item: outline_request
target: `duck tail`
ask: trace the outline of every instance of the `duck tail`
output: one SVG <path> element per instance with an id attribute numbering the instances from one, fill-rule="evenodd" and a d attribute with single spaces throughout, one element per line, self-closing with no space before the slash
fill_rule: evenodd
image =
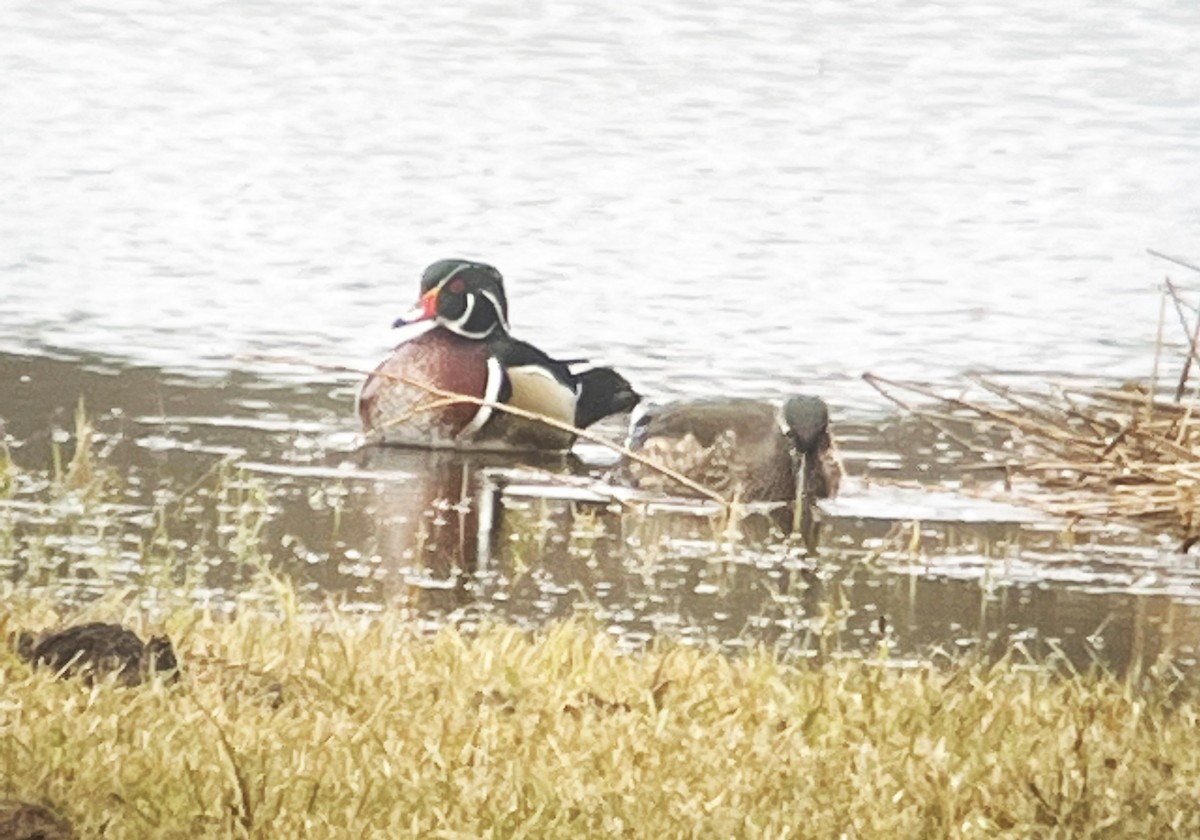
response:
<path id="1" fill-rule="evenodd" d="M 606 417 L 632 410 L 641 399 L 627 379 L 610 367 L 599 367 L 585 370 L 576 375 L 578 387 L 578 398 L 576 404 L 575 426 L 585 428 Z"/>

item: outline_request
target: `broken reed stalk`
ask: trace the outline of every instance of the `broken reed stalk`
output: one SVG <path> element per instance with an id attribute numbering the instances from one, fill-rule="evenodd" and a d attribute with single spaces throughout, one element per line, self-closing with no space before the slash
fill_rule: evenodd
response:
<path id="1" fill-rule="evenodd" d="M 948 427 L 948 423 L 959 419 L 945 414 L 940 418 L 915 407 L 897 397 L 886 389 L 883 385 L 891 385 L 901 389 L 900 384 L 875 375 L 868 372 L 861 377 L 884 397 L 905 411 L 919 417 L 968 451 L 978 454 L 987 454 L 979 450 L 975 445 L 961 437 Z"/>
<path id="2" fill-rule="evenodd" d="M 1165 287 L 1173 303 L 1182 328 L 1189 341 L 1189 350 L 1184 362 L 1182 370 L 1175 394 L 1175 402 L 1180 402 L 1185 391 L 1193 360 L 1200 358 L 1197 354 L 1197 342 L 1200 337 L 1200 317 L 1198 317 L 1194 327 L 1190 327 L 1183 309 L 1184 305 L 1176 288 L 1169 278 L 1165 278 Z"/>
<path id="3" fill-rule="evenodd" d="M 1166 314 L 1166 302 L 1165 295 L 1160 293 L 1160 300 L 1155 337 L 1154 353 L 1148 397 L 1149 403 L 1147 407 L 1147 413 L 1153 416 L 1153 395 L 1157 393 L 1162 355 L 1164 329 Z"/>
<path id="4" fill-rule="evenodd" d="M 688 477 L 622 445 L 614 443 L 599 435 L 544 415 L 517 407 L 445 390 L 407 377 L 340 365 L 327 365 L 291 357 L 253 355 L 245 358 L 249 360 L 304 366 L 325 372 L 350 373 L 362 376 L 376 375 L 420 389 L 439 399 L 413 409 L 404 415 L 385 424 L 389 426 L 404 422 L 421 412 L 455 404 L 466 403 L 498 410 L 531 421 L 541 423 L 557 430 L 567 432 L 585 440 L 601 445 L 627 458 L 643 465 L 719 504 L 728 511 L 733 503 L 719 493 Z"/>
<path id="5" fill-rule="evenodd" d="M 1154 249 L 1147 248 L 1147 253 L 1193 271 L 1200 273 L 1200 267 L 1192 263 L 1181 258 L 1165 254 Z"/>
<path id="6" fill-rule="evenodd" d="M 1160 301 L 1151 387 L 1120 389 L 1074 385 L 1018 389 L 982 376 L 971 377 L 972 384 L 988 394 L 981 400 L 970 399 L 964 392 L 946 395 L 928 383 L 894 380 L 868 373 L 862 378 L 889 400 L 960 444 L 964 450 L 1011 466 L 1033 479 L 1042 492 L 1024 492 L 1027 500 L 1059 515 L 1071 518 L 1113 518 L 1182 535 L 1184 551 L 1200 537 L 1200 403 L 1184 400 L 1193 372 L 1200 364 L 1200 309 L 1185 303 L 1178 287 L 1167 278 Z M 1176 313 L 1185 341 L 1185 356 L 1172 398 L 1157 393 L 1168 297 Z M 1041 451 L 1039 455 L 1014 453 L 998 445 L 996 434 L 1019 435 L 1018 442 Z M 1153 251 L 1149 252 L 1200 273 L 1200 266 Z M 929 406 L 912 405 L 895 392 L 908 392 Z"/>
<path id="7" fill-rule="evenodd" d="M 997 408 L 996 404 L 974 400 L 963 394 L 945 395 L 926 383 L 897 381 L 867 373 L 863 378 L 893 402 L 964 445 L 964 450 L 1002 461 L 1031 477 L 1044 492 L 1025 494 L 1027 500 L 1061 516 L 1072 518 L 1114 518 L 1181 534 L 1186 545 L 1195 537 L 1200 499 L 1200 423 L 1192 419 L 1194 406 L 1168 403 L 1142 393 L 1100 388 L 1058 388 L 1050 392 L 1017 389 L 977 376 L 972 380 L 979 388 L 1017 409 L 1017 413 Z M 1024 443 L 1039 448 L 1045 455 L 1022 458 L 996 444 L 979 445 L 971 440 L 972 434 L 1020 433 Z M 940 411 L 911 406 L 892 391 L 909 392 L 945 406 Z"/>

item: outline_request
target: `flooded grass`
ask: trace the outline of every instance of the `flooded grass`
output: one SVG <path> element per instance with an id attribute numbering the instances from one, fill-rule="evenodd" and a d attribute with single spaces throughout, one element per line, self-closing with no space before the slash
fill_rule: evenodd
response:
<path id="1" fill-rule="evenodd" d="M 99 619 L 171 636 L 183 668 L 178 685 L 154 680 L 137 688 L 56 680 L 0 645 L 0 800 L 48 805 L 83 837 L 589 837 L 920 837 L 1159 836 L 1200 832 L 1200 756 L 1191 748 L 1199 703 L 1190 682 L 1200 621 L 1187 568 L 1165 568 L 1134 534 L 1090 533 L 1044 521 L 957 521 L 871 515 L 870 506 L 829 516 L 823 552 L 814 557 L 745 523 L 736 532 L 708 516 L 666 516 L 497 489 L 490 463 L 375 450 L 329 452 L 223 426 L 165 419 L 146 428 L 79 412 L 34 456 L 16 435 L 0 453 L 0 638 Z"/>
<path id="2" fill-rule="evenodd" d="M 492 621 L 533 628 L 582 614 L 594 617 L 630 651 L 661 635 L 697 643 L 715 641 L 731 652 L 764 643 L 790 656 L 818 659 L 839 651 L 871 655 L 883 640 L 898 659 L 980 652 L 995 660 L 1018 642 L 1034 657 L 1064 655 L 1082 668 L 1094 662 L 1121 672 L 1166 655 L 1181 668 L 1196 662 L 1200 625 L 1200 571 L 1188 558 L 1156 550 L 1141 533 L 1109 527 L 1092 531 L 949 491 L 954 482 L 902 488 L 895 482 L 931 466 L 952 476 L 954 452 L 893 423 L 845 430 L 853 484 L 830 510 L 817 556 L 773 535 L 766 521 L 744 521 L 734 530 L 722 518 L 675 509 L 656 512 L 557 497 L 558 479 L 582 468 L 560 460 L 513 473 L 511 461 L 366 447 L 342 448 L 340 433 L 310 420 L 265 428 L 260 418 L 149 417 L 111 408 L 98 414 L 54 411 L 48 405 L 38 410 L 60 418 L 48 430 L 14 414 L 0 466 L 0 571 L 4 579 L 52 603 L 84 608 L 98 600 L 125 598 L 154 616 L 197 606 L 221 612 L 254 597 L 250 583 L 260 568 L 271 568 L 291 581 L 305 609 L 320 609 L 331 598 L 346 612 L 370 614 L 395 606 L 434 626 L 463 621 Z M 892 439 L 917 441 L 899 460 L 877 446 Z M 239 405 L 249 402 L 234 390 L 225 396 Z M 152 400 L 152 389 L 139 388 L 139 399 Z M 585 481 L 598 472 L 584 465 Z M 169 390 L 160 402 L 178 402 Z"/>
<path id="3" fill-rule="evenodd" d="M 758 646 L 734 658 L 712 648 L 659 641 L 635 654 L 621 652 L 601 626 L 576 620 L 531 633 L 501 624 L 423 632 L 407 616 L 389 609 L 367 621 L 332 611 L 304 616 L 286 596 L 224 618 L 200 610 L 176 612 L 163 621 L 180 655 L 184 678 L 174 687 L 157 680 L 137 689 L 61 680 L 1 652 L 0 756 L 6 796 L 53 804 L 86 837 L 472 837 L 1073 837 L 1190 835 L 1200 830 L 1200 755 L 1193 747 L 1200 708 L 1195 695 L 1160 675 L 1135 686 L 1100 672 L 1074 675 L 1060 663 L 1028 666 L 1011 656 L 991 666 L 969 661 L 896 667 L 883 658 L 846 657 L 819 664 L 788 662 Z M 44 605 L 6 599 L 3 630 L 56 621 Z"/>
<path id="4" fill-rule="evenodd" d="M 261 533 L 269 517 L 270 503 L 265 485 L 224 461 L 214 463 L 201 479 L 185 488 L 158 487 L 145 494 L 138 475 L 122 475 L 93 441 L 94 431 L 86 415 L 79 413 L 70 449 L 54 444 L 48 470 L 22 470 L 10 460 L 5 464 L 5 491 L 0 497 L 0 557 L 11 581 L 71 603 L 85 603 L 120 589 L 138 589 L 146 603 L 155 602 L 164 610 L 175 604 L 220 598 L 225 593 L 213 588 L 209 573 L 219 568 L 221 578 L 232 583 L 247 577 L 247 564 L 261 564 L 268 559 L 262 552 Z"/>
<path id="5" fill-rule="evenodd" d="M 216 458 L 186 482 L 137 487 L 148 475 L 117 468 L 115 436 L 98 433 L 83 412 L 37 470 L 4 459 L 0 544 L 10 564 L 0 609 L 0 638 L 100 619 L 171 637 L 182 665 L 178 684 L 154 680 L 137 688 L 59 679 L 0 648 L 0 799 L 45 805 L 84 837 L 654 837 L 1074 837 L 1187 835 L 1200 830 L 1200 756 L 1192 747 L 1200 704 L 1177 654 L 1192 630 L 1186 609 L 1159 616 L 1159 643 L 1150 640 L 1152 602 L 1141 600 L 1120 673 L 1102 666 L 1127 632 L 1117 616 L 1084 640 L 1092 658 L 1070 649 L 1073 639 L 1019 635 L 1023 598 L 1047 598 L 1050 612 L 1073 614 L 1070 588 L 1011 590 L 991 578 L 1003 564 L 1028 563 L 1030 533 L 1008 525 L 982 532 L 911 523 L 849 533 L 834 524 L 820 562 L 705 519 L 660 520 L 543 499 L 501 498 L 491 525 L 480 525 L 478 498 L 442 492 L 419 515 L 392 520 L 389 532 L 405 534 L 404 565 L 383 570 L 365 544 L 346 573 L 368 581 L 389 570 L 408 588 L 364 603 L 349 591 L 313 593 L 295 556 L 316 556 L 321 567 L 364 505 L 388 509 L 386 490 L 357 495 L 343 480 L 292 486 Z M 307 536 L 272 531 L 295 496 L 321 525 Z M 929 569 L 946 561 L 947 551 L 964 582 Z M 975 594 L 956 609 L 946 595 L 963 586 Z M 472 564 L 436 561 L 472 546 Z M 1050 528 L 1048 546 L 1065 537 Z"/>

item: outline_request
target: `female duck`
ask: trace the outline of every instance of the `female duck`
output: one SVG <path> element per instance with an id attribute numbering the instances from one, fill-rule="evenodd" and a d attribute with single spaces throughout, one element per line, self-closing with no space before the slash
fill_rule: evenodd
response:
<path id="1" fill-rule="evenodd" d="M 764 400 L 728 398 L 681 402 L 643 411 L 633 419 L 629 441 L 630 448 L 729 498 L 737 497 L 744 501 L 783 502 L 802 496 L 827 499 L 837 494 L 842 472 L 830 431 L 828 408 L 822 399 L 812 396 L 795 396 L 780 407 Z M 686 494 L 688 489 L 640 463 L 629 461 L 628 471 L 636 487 Z"/>

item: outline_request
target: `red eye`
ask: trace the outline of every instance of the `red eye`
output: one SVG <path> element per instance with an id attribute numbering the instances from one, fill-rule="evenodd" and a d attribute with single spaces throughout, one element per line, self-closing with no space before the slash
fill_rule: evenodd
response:
<path id="1" fill-rule="evenodd" d="M 448 285 L 448 291 L 455 293 L 462 293 L 465 289 L 465 284 L 463 280 L 459 279 L 453 279 Z"/>

